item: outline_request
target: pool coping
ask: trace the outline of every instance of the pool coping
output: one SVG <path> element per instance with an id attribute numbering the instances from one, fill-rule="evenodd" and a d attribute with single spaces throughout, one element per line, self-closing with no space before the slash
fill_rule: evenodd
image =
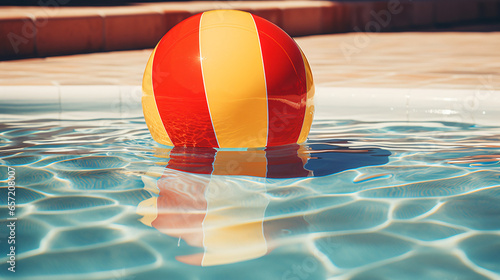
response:
<path id="1" fill-rule="evenodd" d="M 418 0 L 382 0 L 349 2 L 333 1 L 212 1 L 195 2 L 139 3 L 127 6 L 103 7 L 55 7 L 51 6 L 27 7 L 5 7 L 0 10 L 0 39 L 0 60 L 107 51 L 150 48 L 155 46 L 161 37 L 173 26 L 187 17 L 207 10 L 218 9 L 237 9 L 250 12 L 267 19 L 281 27 L 292 36 L 299 36 L 330 33 L 417 30 L 434 26 L 498 20 L 500 13 L 500 0 L 440 0 L 436 1 Z"/>
<path id="2" fill-rule="evenodd" d="M 331 87 L 320 86 L 316 87 L 315 102 L 316 110 L 315 121 L 338 119 L 349 119 L 363 121 L 401 121 L 408 122 L 429 121 L 469 123 L 475 125 L 485 125 L 498 126 L 500 117 L 500 91 L 491 88 L 461 89 L 396 88 L 375 88 Z M 140 86 L 121 86 L 107 85 L 85 86 L 69 86 L 0 86 L 1 112 L 0 117 L 5 120 L 16 118 L 46 118 L 63 120 L 82 119 L 123 118 L 132 118 L 142 116 L 141 98 L 142 90 Z M 32 112 L 25 115 L 26 110 Z"/>

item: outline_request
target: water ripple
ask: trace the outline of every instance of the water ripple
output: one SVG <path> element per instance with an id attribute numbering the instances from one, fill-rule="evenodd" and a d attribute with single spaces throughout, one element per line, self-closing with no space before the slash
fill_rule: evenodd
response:
<path id="1" fill-rule="evenodd" d="M 17 259 L 19 266 L 15 279 L 176 279 L 444 279 L 500 279 L 500 158 L 500 128 L 449 122 L 364 122 L 353 120 L 315 120 L 308 141 L 299 155 L 301 160 L 321 159 L 304 166 L 316 169 L 308 177 L 284 178 L 196 174 L 166 168 L 170 161 L 170 149 L 153 142 L 141 115 L 127 119 L 83 119 L 79 120 L 11 119 L 0 124 L 0 183 L 8 183 L 7 165 L 16 168 Z M 1 185 L 0 197 L 0 228 L 7 228 L 6 187 Z M 0 257 L 0 275 L 8 269 L 5 255 Z M 204 258 L 219 265 L 201 267 Z M 7 243 L 0 240 L 0 252 L 8 251 Z"/>
<path id="2" fill-rule="evenodd" d="M 344 269 L 350 269 L 364 266 L 371 263 L 381 261 L 403 255 L 413 249 L 413 244 L 404 240 L 395 238 L 381 233 L 358 233 L 356 234 L 350 234 L 338 235 L 320 238 L 315 241 L 315 245 L 322 253 L 326 254 L 333 264 L 337 267 Z"/>
<path id="3" fill-rule="evenodd" d="M 52 197 L 39 200 L 34 203 L 38 211 L 66 211 L 80 209 L 85 208 L 85 209 L 89 208 L 115 204 L 117 202 L 113 200 L 98 197 L 80 196 L 66 196 L 64 197 Z"/>
<path id="4" fill-rule="evenodd" d="M 76 170 L 74 171 L 83 170 L 95 170 L 112 169 L 125 167 L 127 164 L 122 160 L 118 157 L 110 156 L 89 156 L 75 159 L 71 159 L 55 162 L 57 163 L 52 164 L 52 168 L 63 170 Z"/>
<path id="5" fill-rule="evenodd" d="M 500 259 L 500 235 L 496 234 L 479 234 L 466 239 L 461 242 L 459 246 L 465 253 L 470 260 L 477 265 L 482 267 L 490 271 L 493 271 L 500 274 L 500 262 L 497 261 Z"/>
<path id="6" fill-rule="evenodd" d="M 354 280 L 371 279 L 407 279 L 411 280 L 430 279 L 448 279 L 469 280 L 467 279 L 483 280 L 490 279 L 468 268 L 458 257 L 451 254 L 436 252 L 424 253 L 412 256 L 399 261 L 396 261 L 356 274 L 350 279 Z"/>

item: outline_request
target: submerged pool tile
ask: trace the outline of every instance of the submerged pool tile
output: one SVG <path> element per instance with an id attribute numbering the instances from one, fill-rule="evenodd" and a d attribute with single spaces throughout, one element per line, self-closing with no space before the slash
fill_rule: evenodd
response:
<path id="1" fill-rule="evenodd" d="M 79 158 L 66 160 L 57 162 L 52 165 L 53 168 L 65 170 L 73 170 L 77 171 L 84 170 L 97 170 L 108 169 L 121 168 L 127 165 L 127 162 L 122 159 L 118 157 L 110 156 L 88 156 Z"/>
<path id="2" fill-rule="evenodd" d="M 15 214 L 16 217 L 21 218 L 27 216 L 31 214 L 31 205 L 27 203 L 28 204 L 20 205 L 16 205 Z M 4 219 L 8 217 L 11 217 L 10 212 L 10 211 L 7 205 L 5 204 L 4 206 L 0 206 L 0 219 Z"/>
<path id="3" fill-rule="evenodd" d="M 333 196 L 324 196 L 318 195 L 318 196 L 306 198 L 304 200 L 308 201 L 311 210 L 319 210 L 325 208 L 329 208 L 334 207 L 352 202 L 354 199 L 353 197 L 345 195 Z"/>
<path id="4" fill-rule="evenodd" d="M 65 180 L 63 180 L 57 177 L 54 177 L 49 180 L 38 183 L 31 184 L 27 187 L 30 189 L 36 190 L 40 192 L 54 194 L 65 194 L 68 190 L 69 182 Z"/>
<path id="5" fill-rule="evenodd" d="M 31 156 L 33 155 L 24 156 L 20 155 L 22 156 L 13 156 L 8 158 L 4 158 L 1 160 L 5 161 L 5 165 L 6 164 L 13 167 L 23 165 L 28 165 L 37 161 L 41 159 L 43 157 L 39 156 Z"/>
<path id="6" fill-rule="evenodd" d="M 31 166 L 36 167 L 44 167 L 53 163 L 56 163 L 62 161 L 78 158 L 80 156 L 74 155 L 48 155 L 50 156 L 46 156 L 42 159 L 38 161 Z"/>
<path id="7" fill-rule="evenodd" d="M 130 189 L 132 190 L 109 192 L 102 195 L 106 197 L 112 199 L 116 201 L 121 205 L 129 205 L 136 206 L 141 202 L 145 200 L 150 198 L 152 196 L 150 192 L 149 192 L 144 189 Z"/>
<path id="8" fill-rule="evenodd" d="M 264 214 L 268 217 L 280 216 L 295 213 L 299 213 L 307 211 L 312 208 L 308 200 L 300 199 L 293 200 L 279 201 L 274 202 L 274 201 L 267 206 Z"/>
<path id="9" fill-rule="evenodd" d="M 427 199 L 423 199 L 411 200 L 404 200 L 398 203 L 398 204 L 393 211 L 393 218 L 398 219 L 411 219 L 417 217 L 426 213 L 436 206 L 438 202 L 436 199 Z"/>
<path id="10" fill-rule="evenodd" d="M 125 210 L 123 206 L 113 205 L 109 205 L 96 208 L 81 208 L 76 211 L 52 211 L 50 212 L 46 211 L 33 213 L 29 216 L 48 224 L 56 228 L 63 227 L 79 227 L 83 225 L 92 226 L 102 223 L 104 221 L 108 222 L 115 221 L 117 217 L 123 214 Z"/>
<path id="11" fill-rule="evenodd" d="M 38 212 L 32 213 L 29 217 L 40 221 L 53 227 L 57 229 L 65 227 L 77 227 L 80 225 L 80 221 L 73 219 L 71 214 L 66 212 L 60 211 L 54 211 L 52 212 Z"/>
<path id="12" fill-rule="evenodd" d="M 105 169 L 103 170 L 92 170 L 70 171 L 57 171 L 59 177 L 68 180 L 72 189 L 81 190 L 95 190 L 99 189 L 103 190 L 116 189 L 126 189 L 141 188 L 143 185 L 141 178 L 124 170 Z"/>
<path id="13" fill-rule="evenodd" d="M 86 227 L 84 228 L 80 228 L 65 230 L 60 231 L 53 235 L 49 246 L 52 250 L 56 250 L 61 249 L 66 250 L 76 248 L 89 246 L 93 246 L 97 244 L 101 244 L 98 246 L 103 246 L 103 243 L 115 242 L 124 236 L 124 232 L 117 229 L 102 227 Z"/>
<path id="14" fill-rule="evenodd" d="M 309 188 L 298 186 L 286 186 L 288 187 L 284 187 L 274 188 L 267 191 L 267 194 L 273 198 L 282 199 L 294 199 L 302 197 L 306 197 L 312 193 L 314 191 Z"/>
<path id="15" fill-rule="evenodd" d="M 35 168 L 23 166 L 18 166 L 20 167 L 16 167 L 16 186 L 28 186 L 49 181 L 54 177 L 54 173 L 46 170 Z"/>
<path id="16" fill-rule="evenodd" d="M 7 206 L 8 203 L 15 202 L 16 205 L 20 205 L 29 203 L 45 197 L 45 195 L 39 192 L 22 187 L 16 187 L 14 191 L 10 192 L 6 186 L 5 188 L 0 188 L 0 206 Z M 11 199 L 7 198 L 11 196 Z"/>
<path id="17" fill-rule="evenodd" d="M 465 253 L 469 259 L 477 265 L 486 269 L 496 272 L 500 274 L 500 235 L 490 234 L 486 233 L 473 236 L 462 241 L 459 246 Z"/>
<path id="18" fill-rule="evenodd" d="M 346 205 L 321 211 L 316 213 L 305 215 L 305 219 L 311 226 L 311 230 L 320 232 L 327 231 L 341 231 L 366 229 L 374 227 L 387 221 L 388 217 L 387 217 L 389 206 L 388 204 L 382 202 L 364 201 L 356 201 Z"/>
<path id="19" fill-rule="evenodd" d="M 321 238 L 315 241 L 315 246 L 323 253 L 327 255 L 334 265 L 343 268 L 352 268 L 361 267 L 371 263 L 380 261 L 400 256 L 410 251 L 413 247 L 412 243 L 399 238 L 379 233 L 359 233 L 361 234 L 340 235 Z"/>
<path id="20" fill-rule="evenodd" d="M 388 167 L 389 171 L 393 171 L 396 180 L 408 182 L 430 181 L 431 180 L 441 179 L 444 177 L 448 178 L 462 175 L 466 174 L 466 171 L 460 168 L 444 166 L 399 166 L 394 168 L 392 167 Z M 422 131 L 424 133 L 430 130 Z"/>
<path id="21" fill-rule="evenodd" d="M 43 239 L 52 229 L 49 225 L 41 221 L 37 221 L 37 220 L 31 217 L 23 217 L 15 221 L 15 239 L 16 243 L 9 244 L 3 241 L 6 240 L 7 235 L 4 236 L 0 235 L 2 239 L 5 237 L 5 239 L 0 242 L 0 249 L 3 252 L 7 252 L 11 245 L 16 247 L 16 255 L 18 256 L 23 253 L 29 251 L 38 249 Z M 3 230 L 8 228 L 12 221 L 7 221 L 3 220 L 5 221 L 0 221 L 0 226 L 2 229 L 2 234 L 7 232 Z M 4 267 L 0 268 L 4 270 Z M 6 271 L 6 267 L 4 271 Z"/>
<path id="22" fill-rule="evenodd" d="M 349 194 L 354 193 L 365 187 L 361 184 L 355 185 L 351 184 L 359 173 L 351 170 L 348 170 L 343 172 L 321 177 L 317 177 L 313 179 L 307 179 L 301 182 L 300 184 L 323 194 Z"/>
<path id="23" fill-rule="evenodd" d="M 400 236 L 413 238 L 424 241 L 434 241 L 451 237 L 452 236 L 463 233 L 465 231 L 455 228 L 451 227 L 428 222 L 392 222 L 388 227 L 384 229 L 384 231 L 400 235 Z"/>
<path id="24" fill-rule="evenodd" d="M 479 171 L 462 176 L 412 183 L 399 186 L 393 186 L 363 191 L 360 195 L 364 197 L 379 198 L 407 198 L 430 197 L 444 197 L 461 194 L 477 189 L 497 185 L 500 179 L 500 172 L 486 171 Z"/>
<path id="25" fill-rule="evenodd" d="M 465 280 L 487 280 L 488 278 L 476 272 L 467 266 L 457 257 L 451 254 L 439 253 L 426 253 L 409 257 L 402 260 L 396 261 L 371 269 L 366 270 L 357 274 L 349 279 L 354 280 L 376 279 L 393 280 L 405 279 L 410 280 L 440 280 L 444 279 Z"/>
<path id="26" fill-rule="evenodd" d="M 442 205 L 436 213 L 427 218 L 438 220 L 479 230 L 500 230 L 500 187 L 490 188 L 475 193 L 462 196 L 451 197 Z"/>
<path id="27" fill-rule="evenodd" d="M 154 270 L 148 270 L 137 272 L 130 272 L 130 273 L 123 269 L 119 269 L 111 272 L 110 274 L 113 280 L 127 280 L 150 279 L 164 279 L 167 274 L 169 279 L 182 280 L 192 280 L 192 277 L 190 276 L 181 269 L 174 269 L 169 266 L 163 265 Z M 205 276 L 204 279 L 210 280 L 204 273 Z M 241 276 L 237 279 L 243 279 Z M 190 269 L 194 269 L 191 266 Z M 219 277 L 214 279 L 220 279 Z"/>
<path id="28" fill-rule="evenodd" d="M 97 197 L 81 196 L 64 196 L 60 197 L 53 197 L 40 200 L 34 203 L 34 206 L 40 211 L 58 211 L 71 210 L 96 207 L 115 204 L 117 202 L 110 199 Z"/>
<path id="29" fill-rule="evenodd" d="M 91 279 L 90 273 L 96 274 L 119 269 L 139 268 L 143 266 L 151 265 L 157 261 L 156 256 L 146 247 L 141 244 L 130 242 L 80 250 L 75 250 L 48 252 L 20 259 L 19 260 L 25 267 L 29 267 L 32 269 L 19 269 L 16 273 L 17 277 L 25 278 L 34 276 L 51 278 L 54 274 L 67 279 Z M 8 263 L 0 264 L 0 269 L 7 270 Z"/>

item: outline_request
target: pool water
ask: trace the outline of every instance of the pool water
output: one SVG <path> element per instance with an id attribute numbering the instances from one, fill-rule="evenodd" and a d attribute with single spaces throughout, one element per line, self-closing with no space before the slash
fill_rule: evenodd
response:
<path id="1" fill-rule="evenodd" d="M 361 279 L 500 279 L 500 127 L 452 122 L 377 122 L 327 119 L 315 120 L 307 144 L 263 150 L 172 149 L 153 142 L 141 115 L 129 118 L 41 119 L 37 116 L 18 118 L 13 115 L 0 124 L 0 228 L 0 275 L 2 279 Z M 15 274 L 9 270 L 8 218 L 17 217 L 15 231 Z M 8 166 L 15 171 L 15 214 L 10 216 L 8 206 Z"/>

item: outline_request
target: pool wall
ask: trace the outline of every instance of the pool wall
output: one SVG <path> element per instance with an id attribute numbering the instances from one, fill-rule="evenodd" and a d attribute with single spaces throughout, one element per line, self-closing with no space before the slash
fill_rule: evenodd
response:
<path id="1" fill-rule="evenodd" d="M 330 119 L 354 119 L 362 121 L 425 121 L 460 122 L 481 125 L 497 125 L 500 118 L 500 91 L 487 87 L 479 87 L 475 89 L 366 88 L 333 87 L 317 86 L 315 98 L 316 109 L 315 120 Z M 12 117 L 19 118 L 30 118 L 77 119 L 125 118 L 136 117 L 142 115 L 141 99 L 142 91 L 140 86 L 117 86 L 109 85 L 87 86 L 0 86 L 0 118 L 7 120 Z"/>

